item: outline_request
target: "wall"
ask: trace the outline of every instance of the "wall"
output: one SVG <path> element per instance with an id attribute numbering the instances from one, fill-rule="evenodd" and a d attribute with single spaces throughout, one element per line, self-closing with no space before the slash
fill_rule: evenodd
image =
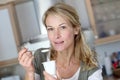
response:
<path id="1" fill-rule="evenodd" d="M 83 28 L 90 28 L 90 25 L 87 12 L 85 4 L 85 0 L 63 0 L 64 2 L 72 6 L 77 10 L 78 14 L 80 17 L 80 21 Z"/>

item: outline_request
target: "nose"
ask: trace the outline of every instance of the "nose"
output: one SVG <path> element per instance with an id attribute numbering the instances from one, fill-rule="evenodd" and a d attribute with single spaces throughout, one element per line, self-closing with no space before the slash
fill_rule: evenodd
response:
<path id="1" fill-rule="evenodd" d="M 54 35 L 55 39 L 59 39 L 61 37 L 59 29 L 56 29 Z"/>

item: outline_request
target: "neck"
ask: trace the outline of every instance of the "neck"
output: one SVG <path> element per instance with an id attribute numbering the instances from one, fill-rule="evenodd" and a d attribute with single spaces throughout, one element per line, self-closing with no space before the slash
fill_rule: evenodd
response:
<path id="1" fill-rule="evenodd" d="M 71 49 L 63 51 L 59 52 L 58 51 L 57 57 L 57 61 L 58 61 L 63 64 L 63 63 L 68 64 L 69 64 L 72 59 L 74 58 L 73 54 L 74 52 L 74 48 Z"/>

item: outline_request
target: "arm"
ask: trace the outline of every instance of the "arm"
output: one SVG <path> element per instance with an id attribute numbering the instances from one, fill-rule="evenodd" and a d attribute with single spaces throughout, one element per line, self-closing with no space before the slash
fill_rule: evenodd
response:
<path id="1" fill-rule="evenodd" d="M 34 77 L 35 76 L 34 73 L 35 72 L 32 61 L 33 61 L 34 57 L 33 57 L 32 53 L 25 48 L 23 48 L 19 53 L 18 58 L 19 64 L 22 65 L 26 72 L 25 79 L 26 80 L 35 80 Z"/>
<path id="2" fill-rule="evenodd" d="M 26 73 L 25 76 L 25 80 L 35 80 L 35 78 L 33 77 L 35 77 L 34 74 L 35 73 Z"/>
<path id="3" fill-rule="evenodd" d="M 31 75 L 27 73 L 26 72 L 24 80 L 42 80 L 40 78 L 40 75 L 36 73 L 34 73 Z M 33 77 L 33 75 L 34 75 L 34 76 Z M 33 78 L 34 79 L 32 79 L 32 78 Z"/>
<path id="4" fill-rule="evenodd" d="M 102 74 L 102 70 L 100 69 L 96 71 L 92 74 L 92 75 L 88 77 L 88 80 L 103 80 Z"/>

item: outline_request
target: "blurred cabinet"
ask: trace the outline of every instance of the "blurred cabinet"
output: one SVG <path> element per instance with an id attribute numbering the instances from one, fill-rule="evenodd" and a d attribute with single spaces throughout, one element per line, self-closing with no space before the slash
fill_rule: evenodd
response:
<path id="1" fill-rule="evenodd" d="M 20 41 L 19 36 L 20 38 L 18 31 L 19 33 L 17 26 L 18 28 L 16 17 L 15 17 L 16 15 L 14 9 L 15 11 L 14 7 L 14 3 L 12 1 L 11 3 L 1 4 L 0 5 L 0 67 L 3 67 L 8 66 L 14 64 L 15 64 L 19 61 L 17 61 L 18 51 L 20 45 Z"/>
<path id="2" fill-rule="evenodd" d="M 37 36 L 40 35 L 40 27 L 38 19 L 42 20 L 40 19 L 42 18 L 38 18 L 35 8 L 34 0 L 25 0 L 27 1 L 23 0 L 18 0 L 18 3 L 17 1 L 17 0 L 16 0 L 15 9 L 19 25 L 19 28 L 22 40 L 22 42 L 21 40 L 22 44 L 27 42 Z M 40 0 L 36 0 L 38 1 Z"/>
<path id="3" fill-rule="evenodd" d="M 117 41 L 120 41 L 120 0 L 86 0 L 86 4 L 87 8 L 90 21 L 91 25 L 92 28 L 95 35 L 95 39 L 96 39 L 95 41 L 96 45 L 104 44 Z"/>

